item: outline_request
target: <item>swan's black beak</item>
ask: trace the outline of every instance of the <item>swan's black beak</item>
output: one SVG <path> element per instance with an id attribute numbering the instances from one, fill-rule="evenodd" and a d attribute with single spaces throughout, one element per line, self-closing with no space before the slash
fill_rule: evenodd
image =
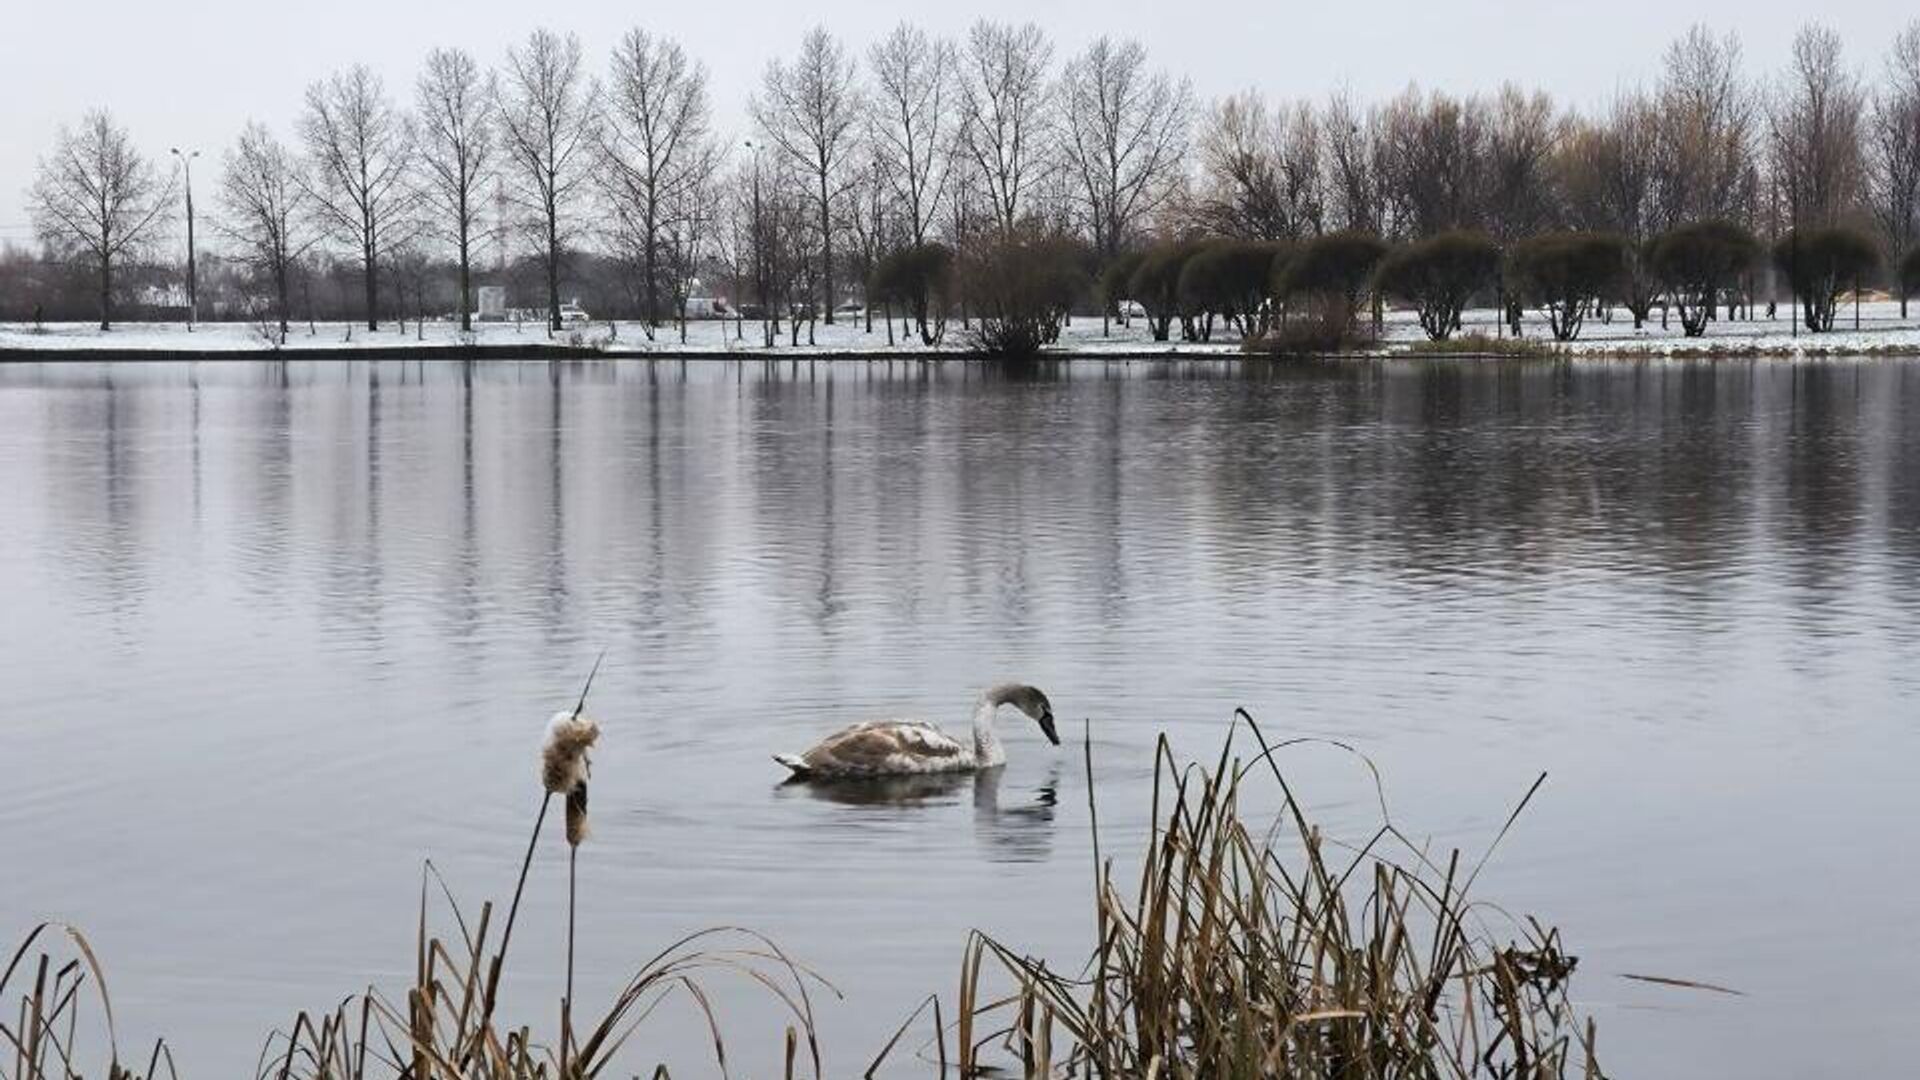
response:
<path id="1" fill-rule="evenodd" d="M 1043 733 L 1052 744 L 1056 746 L 1061 745 L 1055 726 L 1053 715 L 1050 710 L 1045 710 L 1038 721 L 1040 727 Z"/>

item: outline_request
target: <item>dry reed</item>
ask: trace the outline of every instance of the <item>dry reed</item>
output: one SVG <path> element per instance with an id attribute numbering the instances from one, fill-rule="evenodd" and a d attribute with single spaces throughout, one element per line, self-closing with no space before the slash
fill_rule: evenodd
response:
<path id="1" fill-rule="evenodd" d="M 1278 750 L 1241 711 L 1258 747 L 1247 762 L 1234 759 L 1231 734 L 1214 767 L 1181 766 L 1163 736 L 1157 748 L 1152 833 L 1135 884 L 1123 885 L 1096 846 L 1095 943 L 1084 970 L 1070 977 L 978 931 L 967 944 L 958 993 L 957 1056 L 962 1077 L 984 1071 L 997 1051 L 1027 1077 L 1175 1078 L 1526 1078 L 1598 1077 L 1594 1026 L 1575 1015 L 1566 993 L 1577 960 L 1565 952 L 1558 933 L 1528 919 L 1504 945 L 1482 922 L 1483 906 L 1468 899 L 1474 877 L 1457 850 L 1437 863 L 1386 819 L 1371 840 L 1343 856 L 1306 817 L 1276 762 Z M 1281 820 L 1269 831 L 1242 818 L 1241 793 L 1258 776 L 1269 777 L 1282 798 Z M 997 997 L 989 982 L 1007 983 Z"/>

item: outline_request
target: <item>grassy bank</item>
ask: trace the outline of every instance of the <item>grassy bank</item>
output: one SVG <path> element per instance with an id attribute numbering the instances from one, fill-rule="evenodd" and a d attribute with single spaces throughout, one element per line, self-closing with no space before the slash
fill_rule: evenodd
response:
<path id="1" fill-rule="evenodd" d="M 1244 712 L 1215 758 L 1185 763 L 1163 738 L 1157 746 L 1151 830 L 1137 856 L 1104 856 L 1090 740 L 1083 744 L 1096 855 L 1087 960 L 1074 972 L 1055 971 L 1022 951 L 1016 929 L 957 942 L 962 974 L 949 994 L 932 994 L 883 1048 L 838 1048 L 830 1071 L 816 1035 L 814 999 L 828 984 L 778 944 L 749 930 L 717 928 L 692 933 L 645 960 L 611 1001 L 588 1008 L 565 997 L 536 1023 L 496 1011 L 524 880 L 558 803 L 571 859 L 587 854 L 586 754 L 599 731 L 577 711 L 556 718 L 542 762 L 544 792 L 511 905 L 463 910 L 430 865 L 423 874 L 409 984 L 352 995 L 327 1011 L 301 1013 L 263 1045 L 257 1075 L 282 1080 L 508 1080 L 668 1074 L 648 1052 L 646 1021 L 669 999 L 682 998 L 707 1024 L 718 1072 L 727 1073 L 727 1035 L 709 988 L 716 979 L 743 979 L 772 998 L 787 1015 L 785 1030 L 756 1035 L 781 1041 L 785 1077 L 871 1073 L 1179 1078 L 1599 1077 L 1593 1024 L 1578 1017 L 1566 994 L 1576 966 L 1557 933 L 1531 920 L 1509 922 L 1471 894 L 1483 857 L 1433 856 L 1387 818 L 1366 842 L 1347 848 L 1329 839 L 1294 799 L 1281 764 L 1290 743 L 1271 743 Z M 29 932 L 0 976 L 0 1080 L 104 1076 L 114 1080 L 176 1075 L 167 1046 L 120 1047 L 101 963 L 79 931 L 50 924 Z M 1252 791 L 1280 806 L 1272 821 L 1249 818 L 1242 798 Z M 575 941 L 567 926 L 569 987 Z"/>

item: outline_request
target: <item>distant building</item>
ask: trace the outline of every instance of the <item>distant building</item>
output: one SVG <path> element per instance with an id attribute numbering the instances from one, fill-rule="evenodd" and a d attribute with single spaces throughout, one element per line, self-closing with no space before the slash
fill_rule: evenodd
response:
<path id="1" fill-rule="evenodd" d="M 502 286 L 480 286 L 475 291 L 477 307 L 476 316 L 478 320 L 485 322 L 494 322 L 505 321 L 509 318 L 506 303 L 506 289 Z"/>

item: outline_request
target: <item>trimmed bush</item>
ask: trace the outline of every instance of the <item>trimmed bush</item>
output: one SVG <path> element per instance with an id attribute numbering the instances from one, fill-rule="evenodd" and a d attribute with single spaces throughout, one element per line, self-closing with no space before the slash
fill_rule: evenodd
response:
<path id="1" fill-rule="evenodd" d="M 1655 273 L 1678 307 L 1685 337 L 1702 337 L 1723 291 L 1729 288 L 1758 260 L 1763 246 L 1753 234 L 1741 226 L 1725 221 L 1709 221 L 1680 226 L 1660 236 L 1652 246 L 1651 259 Z"/>
<path id="2" fill-rule="evenodd" d="M 1386 245 L 1376 236 L 1367 232 L 1345 231 L 1318 236 L 1304 243 L 1286 257 L 1275 261 L 1275 296 L 1283 300 L 1302 296 L 1317 308 L 1319 317 L 1343 328 L 1342 336 L 1346 335 L 1372 282 L 1374 272 L 1386 252 Z"/>
<path id="3" fill-rule="evenodd" d="M 1194 340 L 1197 336 L 1193 311 L 1183 304 L 1180 289 L 1181 276 L 1187 261 L 1201 249 L 1201 243 L 1192 241 L 1176 241 L 1157 244 L 1144 252 L 1128 283 L 1131 297 L 1145 308 L 1153 341 L 1168 341 L 1173 320 L 1180 319 L 1183 339 Z"/>
<path id="4" fill-rule="evenodd" d="M 1777 243 L 1774 253 L 1775 264 L 1785 273 L 1801 304 L 1801 316 L 1806 327 L 1816 333 L 1830 331 L 1833 327 L 1840 295 L 1873 271 L 1879 265 L 1879 252 L 1872 238 L 1856 230 L 1843 227 L 1796 229 Z"/>
<path id="5" fill-rule="evenodd" d="M 1209 322 L 1202 336 L 1210 336 L 1210 318 L 1217 315 L 1247 340 L 1267 331 L 1271 312 L 1270 289 L 1274 263 L 1282 248 L 1276 243 L 1254 241 L 1218 240 L 1206 242 L 1186 261 L 1178 286 L 1183 307 L 1207 313 Z"/>
<path id="6" fill-rule="evenodd" d="M 1576 339 L 1587 314 L 1606 299 L 1617 294 L 1626 274 L 1630 243 L 1618 234 L 1589 232 L 1557 232 L 1530 237 L 1514 245 L 1506 260 L 1507 289 L 1525 302 L 1539 306 L 1548 317 L 1553 337 L 1560 342 Z"/>
<path id="7" fill-rule="evenodd" d="M 951 249 L 940 243 L 924 243 L 889 253 L 880 260 L 870 279 L 870 298 L 900 303 L 913 317 L 922 342 L 928 346 L 936 345 L 944 335 L 954 277 L 954 255 Z"/>
<path id="8" fill-rule="evenodd" d="M 1460 328 L 1462 314 L 1471 296 L 1497 282 L 1500 256 L 1498 245 L 1490 238 L 1478 232 L 1448 232 L 1393 249 L 1382 259 L 1374 281 L 1382 292 L 1402 299 L 1415 306 L 1421 326 L 1431 341 L 1444 341 Z"/>

